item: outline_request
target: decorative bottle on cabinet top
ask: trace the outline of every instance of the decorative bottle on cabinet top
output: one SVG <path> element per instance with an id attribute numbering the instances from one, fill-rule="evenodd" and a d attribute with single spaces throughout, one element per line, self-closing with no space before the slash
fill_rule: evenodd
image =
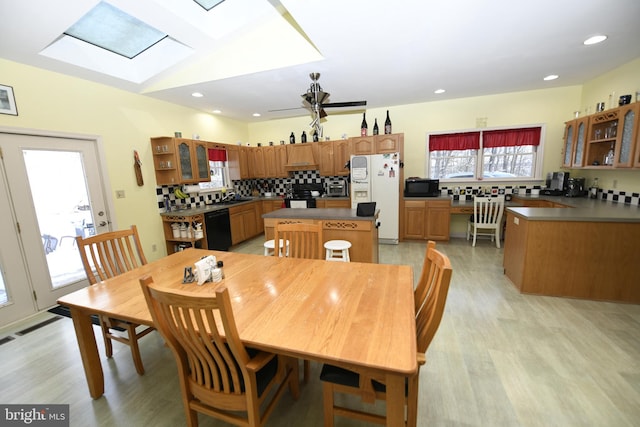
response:
<path id="1" fill-rule="evenodd" d="M 289 139 L 290 140 L 290 144 L 295 144 L 295 137 L 294 132 L 291 132 Z"/>
<path id="2" fill-rule="evenodd" d="M 367 136 L 368 132 L 368 126 L 366 120 L 366 113 L 363 113 L 363 119 L 361 125 L 361 136 Z"/>
<path id="3" fill-rule="evenodd" d="M 303 131 L 301 135 L 301 143 L 306 143 L 307 141 L 307 136 L 305 131 Z"/>
<path id="4" fill-rule="evenodd" d="M 374 119 L 373 135 L 377 135 L 379 134 L 379 130 L 377 122 L 377 118 Z"/>
<path id="5" fill-rule="evenodd" d="M 386 118 L 385 123 L 384 133 L 387 134 L 391 134 L 392 132 L 392 126 L 391 121 L 389 115 L 389 110 L 387 110 Z"/>

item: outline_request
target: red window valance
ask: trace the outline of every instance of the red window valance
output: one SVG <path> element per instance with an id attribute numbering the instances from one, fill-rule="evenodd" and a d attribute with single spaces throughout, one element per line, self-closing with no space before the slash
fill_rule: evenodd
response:
<path id="1" fill-rule="evenodd" d="M 458 133 L 434 135 L 429 135 L 429 151 L 456 150 L 480 149 L 480 132 L 465 132 L 463 133 Z"/>
<path id="2" fill-rule="evenodd" d="M 532 127 L 530 128 L 509 129 L 486 131 L 483 132 L 483 147 L 487 148 L 500 147 L 523 146 L 538 146 L 540 143 L 541 127 Z"/>
<path id="3" fill-rule="evenodd" d="M 226 154 L 226 150 L 220 149 L 208 149 L 208 157 L 210 161 L 226 161 L 227 159 Z"/>

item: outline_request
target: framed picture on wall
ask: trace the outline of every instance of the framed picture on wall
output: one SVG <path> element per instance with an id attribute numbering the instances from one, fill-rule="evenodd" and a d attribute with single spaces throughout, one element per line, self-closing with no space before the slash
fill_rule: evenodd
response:
<path id="1" fill-rule="evenodd" d="M 3 114 L 18 115 L 17 110 L 13 89 L 12 86 L 0 85 L 0 113 Z"/>

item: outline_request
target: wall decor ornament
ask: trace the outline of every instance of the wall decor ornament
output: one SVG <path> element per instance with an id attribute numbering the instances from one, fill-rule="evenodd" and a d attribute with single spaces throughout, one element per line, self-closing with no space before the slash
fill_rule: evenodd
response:
<path id="1" fill-rule="evenodd" d="M 12 86 L 0 85 L 0 114 L 18 115 L 17 110 L 13 89 Z"/>

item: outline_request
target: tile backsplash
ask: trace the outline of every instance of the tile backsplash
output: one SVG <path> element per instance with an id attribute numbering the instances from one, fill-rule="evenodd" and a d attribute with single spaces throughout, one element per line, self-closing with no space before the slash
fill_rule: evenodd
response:
<path id="1" fill-rule="evenodd" d="M 317 171 L 297 171 L 289 178 L 252 179 L 233 182 L 236 190 L 241 196 L 248 197 L 252 195 L 252 191 L 255 186 L 265 183 L 275 196 L 285 195 L 287 184 L 300 184 L 313 183 L 324 184 L 335 179 L 344 179 L 348 177 L 321 177 Z M 503 194 L 516 194 L 531 195 L 533 190 L 539 190 L 544 187 L 540 185 L 447 185 L 441 184 L 440 188 L 442 196 L 450 196 L 455 200 L 472 200 L 474 195 L 480 192 Z M 222 196 L 219 192 L 209 193 L 194 193 L 185 199 L 176 198 L 173 192 L 175 186 L 161 186 L 156 188 L 157 200 L 157 205 L 159 212 L 164 212 L 164 196 L 168 196 L 173 207 L 193 208 L 203 206 L 208 203 L 219 201 Z M 640 194 L 616 190 L 609 190 L 599 189 L 598 198 L 617 203 L 622 203 L 640 207 Z"/>

